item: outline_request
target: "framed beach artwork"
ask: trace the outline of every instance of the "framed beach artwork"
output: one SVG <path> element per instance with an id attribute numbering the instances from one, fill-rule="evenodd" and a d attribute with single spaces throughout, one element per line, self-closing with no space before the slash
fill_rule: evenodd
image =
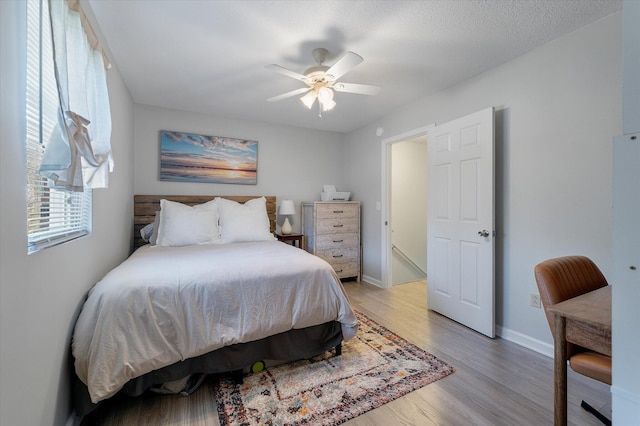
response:
<path id="1" fill-rule="evenodd" d="M 257 184 L 257 154 L 258 142 L 248 140 L 224 137 L 202 135 L 171 131 L 160 131 L 160 138 L 161 149 L 160 158 L 160 180 L 190 182 L 237 184 L 253 185 Z"/>

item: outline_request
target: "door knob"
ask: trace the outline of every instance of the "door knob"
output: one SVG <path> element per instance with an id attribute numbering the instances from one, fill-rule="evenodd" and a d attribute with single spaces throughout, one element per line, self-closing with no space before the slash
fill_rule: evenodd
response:
<path id="1" fill-rule="evenodd" d="M 482 237 L 488 237 L 490 235 L 489 231 L 485 230 L 483 230 L 478 232 L 478 235 Z"/>

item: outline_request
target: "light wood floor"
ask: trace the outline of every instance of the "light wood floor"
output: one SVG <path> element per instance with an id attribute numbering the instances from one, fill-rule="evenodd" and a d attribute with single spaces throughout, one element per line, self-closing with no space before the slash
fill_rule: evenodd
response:
<path id="1" fill-rule="evenodd" d="M 551 359 L 500 338 L 490 339 L 433 312 L 426 309 L 426 284 L 424 280 L 395 286 L 388 291 L 362 282 L 345 282 L 344 286 L 354 308 L 408 340 L 454 366 L 457 372 L 449 376 L 345 423 L 346 426 L 434 425 L 553 425 L 553 363 Z M 215 404 L 209 384 L 205 383 L 190 397 L 147 395 L 136 398 L 121 398 L 101 407 L 97 424 L 101 426 L 186 425 L 219 426 Z M 568 416 L 570 425 L 602 425 L 594 417 L 580 408 L 580 400 L 585 399 L 610 418 L 611 414 L 611 400 L 608 386 L 570 372 L 568 384 Z"/>

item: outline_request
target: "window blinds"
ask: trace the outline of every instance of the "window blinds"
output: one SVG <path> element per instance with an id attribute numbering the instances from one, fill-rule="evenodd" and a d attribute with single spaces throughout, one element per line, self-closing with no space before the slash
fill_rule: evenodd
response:
<path id="1" fill-rule="evenodd" d="M 91 233 L 91 217 L 92 195 L 91 190 L 86 188 L 84 192 L 69 192 L 50 188 L 48 180 L 40 175 L 39 170 L 46 144 L 56 127 L 59 107 L 59 100 L 54 71 L 50 24 L 47 1 L 27 1 L 27 66 L 26 113 L 27 123 L 26 142 L 28 249 L 30 253 Z"/>

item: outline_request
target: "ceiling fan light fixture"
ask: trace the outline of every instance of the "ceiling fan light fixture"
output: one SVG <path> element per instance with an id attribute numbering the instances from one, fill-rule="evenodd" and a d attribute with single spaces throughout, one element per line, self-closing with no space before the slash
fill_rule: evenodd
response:
<path id="1" fill-rule="evenodd" d="M 334 108 L 336 104 L 333 100 L 334 94 L 330 88 L 326 87 L 322 87 L 318 89 L 318 100 L 322 106 L 322 111 L 328 111 Z"/>
<path id="2" fill-rule="evenodd" d="M 332 109 L 336 106 L 336 102 L 331 99 L 330 100 L 322 102 L 321 103 L 323 111 L 328 111 Z"/>
<path id="3" fill-rule="evenodd" d="M 332 90 L 326 87 L 322 87 L 318 89 L 318 98 L 320 102 L 326 102 L 332 100 L 334 95 Z"/>
<path id="4" fill-rule="evenodd" d="M 300 98 L 300 99 L 305 106 L 309 109 L 311 109 L 314 103 L 317 96 L 317 94 L 315 90 L 310 90 L 310 91 Z"/>
<path id="5" fill-rule="evenodd" d="M 318 99 L 319 116 L 322 117 L 322 112 L 332 110 L 336 105 L 334 98 L 334 91 L 367 95 L 377 95 L 381 87 L 362 84 L 336 82 L 341 77 L 363 61 L 362 57 L 350 51 L 346 53 L 331 66 L 322 65 L 328 53 L 325 48 L 316 48 L 312 53 L 317 65 L 308 68 L 301 74 L 275 64 L 267 65 L 268 68 L 287 76 L 303 82 L 308 87 L 290 91 L 268 99 L 268 101 L 276 101 L 304 93 L 300 100 L 310 110 Z"/>

